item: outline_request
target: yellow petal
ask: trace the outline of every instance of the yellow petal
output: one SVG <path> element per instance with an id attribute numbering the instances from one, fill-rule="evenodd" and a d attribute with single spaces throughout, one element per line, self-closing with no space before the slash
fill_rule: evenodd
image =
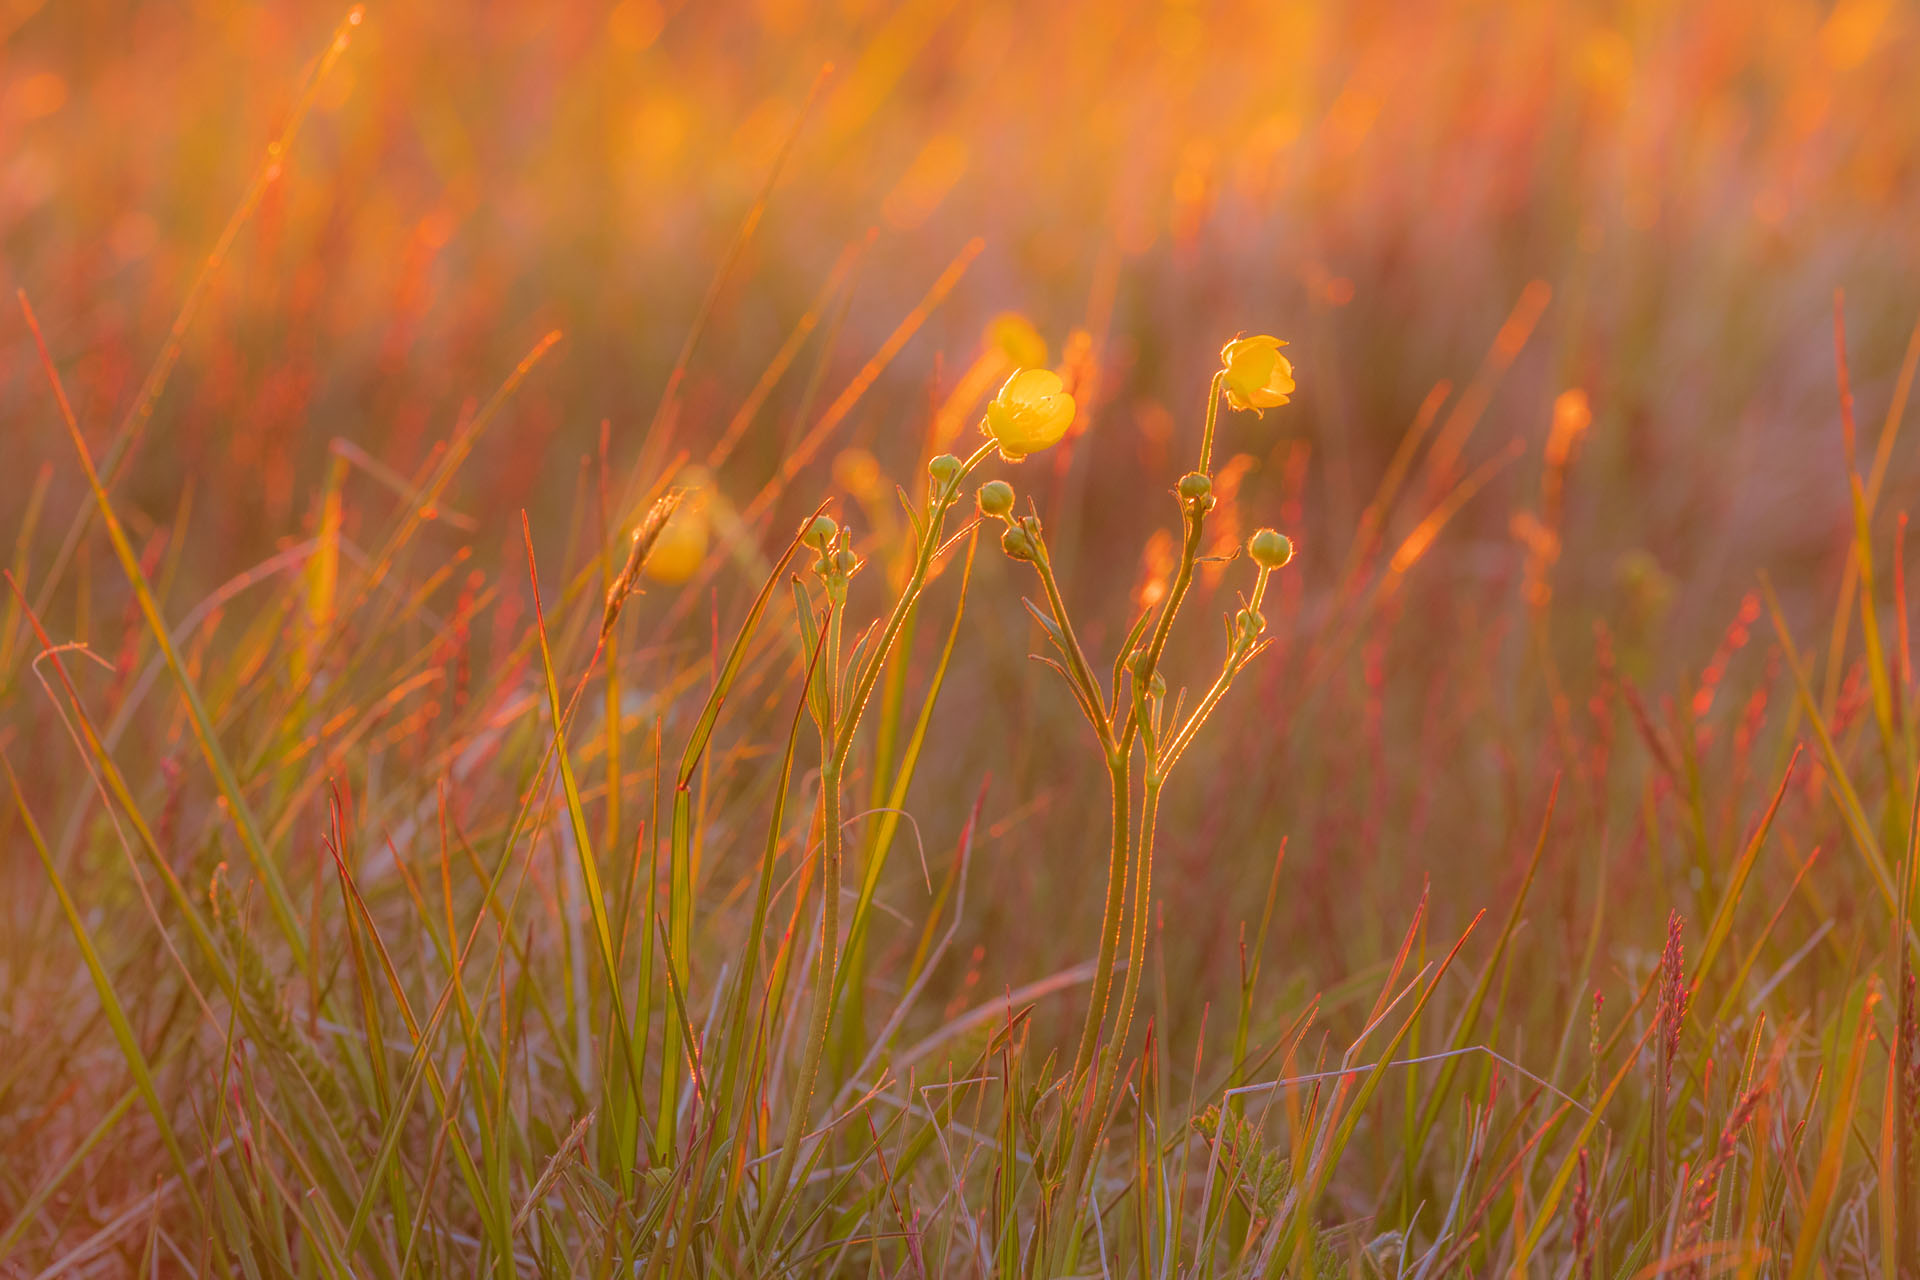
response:
<path id="1" fill-rule="evenodd" d="M 1064 383 L 1058 374 L 1046 369 L 1026 369 L 1013 374 L 986 410 L 986 426 L 1005 457 L 1016 460 L 1058 442 L 1072 422 L 1076 406 L 1072 398 L 1063 391 Z"/>
<path id="2" fill-rule="evenodd" d="M 1061 393 L 1064 385 L 1060 376 L 1051 370 L 1040 368 L 1029 368 L 1015 373 L 1004 386 L 1001 395 L 1003 399 L 1014 403 L 1029 402 Z"/>
<path id="3" fill-rule="evenodd" d="M 1223 346 L 1224 382 L 1228 403 L 1233 409 L 1258 413 L 1263 409 L 1285 404 L 1295 388 L 1291 363 L 1278 352 L 1286 343 L 1270 335 L 1261 334 L 1236 339 Z"/>

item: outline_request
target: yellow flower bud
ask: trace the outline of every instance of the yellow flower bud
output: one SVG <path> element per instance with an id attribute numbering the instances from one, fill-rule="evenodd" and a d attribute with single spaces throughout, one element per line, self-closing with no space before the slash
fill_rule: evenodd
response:
<path id="1" fill-rule="evenodd" d="M 1030 320 L 1021 313 L 1009 311 L 995 316 L 988 324 L 984 337 L 986 347 L 999 351 L 1016 368 L 1036 368 L 1046 365 L 1048 357 L 1047 344 Z"/>
<path id="2" fill-rule="evenodd" d="M 1064 436 L 1073 419 L 1076 407 L 1072 396 L 1064 392 L 1060 376 L 1046 369 L 1023 369 L 1013 375 L 986 409 L 986 428 L 1008 460 L 1018 460 L 1055 444 Z"/>
<path id="3" fill-rule="evenodd" d="M 1225 388 L 1229 405 L 1238 410 L 1250 410 L 1259 415 L 1264 409 L 1287 404 L 1296 387 L 1291 364 L 1278 350 L 1287 343 L 1268 335 L 1258 335 L 1231 341 L 1222 349 L 1221 358 L 1226 371 Z"/>

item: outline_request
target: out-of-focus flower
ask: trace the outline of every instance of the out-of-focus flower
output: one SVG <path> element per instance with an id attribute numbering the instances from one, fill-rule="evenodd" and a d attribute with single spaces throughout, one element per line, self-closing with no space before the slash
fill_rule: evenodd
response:
<path id="1" fill-rule="evenodd" d="M 1222 349 L 1221 358 L 1226 371 L 1225 386 L 1229 405 L 1238 410 L 1250 410 L 1259 415 L 1264 409 L 1287 404 L 1296 386 L 1291 364 L 1278 350 L 1287 343 L 1269 335 L 1257 335 L 1231 341 Z"/>
<path id="2" fill-rule="evenodd" d="M 1072 423 L 1076 409 L 1073 397 L 1064 391 L 1061 376 L 1047 369 L 1022 369 L 1009 378 L 986 411 L 986 425 L 1004 457 L 1014 461 L 1058 443 Z"/>
<path id="3" fill-rule="evenodd" d="M 984 337 L 987 348 L 1000 352 L 1015 368 L 1038 368 L 1047 365 L 1048 348 L 1044 339 L 1030 320 L 1020 312 L 1008 311 L 995 316 L 987 325 Z"/>
<path id="4" fill-rule="evenodd" d="M 685 582 L 697 572 L 706 559 L 711 535 L 711 521 L 708 496 L 703 489 L 691 489 L 685 496 L 656 539 L 644 567 L 646 576 L 664 585 L 677 585 Z"/>
<path id="5" fill-rule="evenodd" d="M 865 449 L 855 447 L 844 450 L 834 459 L 833 472 L 835 481 L 850 494 L 863 500 L 869 499 L 877 493 L 885 494 L 882 469 L 873 455 Z"/>

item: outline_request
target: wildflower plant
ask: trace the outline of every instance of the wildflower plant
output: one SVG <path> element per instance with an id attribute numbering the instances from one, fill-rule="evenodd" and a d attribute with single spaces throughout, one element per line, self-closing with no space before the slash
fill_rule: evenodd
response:
<path id="1" fill-rule="evenodd" d="M 1181 549 L 1172 587 L 1136 619 L 1102 683 L 1078 639 L 1037 514 L 1016 514 L 1016 493 L 1006 481 L 993 480 L 978 488 L 975 504 L 983 517 L 1002 523 L 1001 547 L 1010 559 L 1033 566 L 1045 603 L 1025 602 L 1055 655 L 1041 659 L 1062 678 L 1093 733 L 1108 775 L 1111 808 L 1109 853 L 1098 956 L 1080 1039 L 1065 1084 L 1050 1164 L 1059 1175 L 1048 1191 L 1055 1236 L 1039 1248 L 1060 1269 L 1073 1270 L 1081 1245 L 1080 1221 L 1091 1169 L 1112 1105 L 1142 981 L 1152 900 L 1153 865 L 1162 793 L 1176 764 L 1226 695 L 1237 675 L 1268 645 L 1263 604 L 1271 575 L 1292 559 L 1292 542 L 1272 529 L 1259 529 L 1247 543 L 1256 576 L 1228 625 L 1221 669 L 1189 711 L 1181 694 L 1168 703 L 1168 683 L 1160 667 L 1181 606 L 1191 588 L 1209 514 L 1215 506 L 1210 468 L 1220 403 L 1255 412 L 1284 403 L 1294 384 L 1277 339 L 1262 335 L 1229 343 L 1207 390 L 1196 468 L 1179 479 L 1174 494 L 1182 528 Z M 1027 370 L 1014 376 L 988 411 L 985 427 L 1008 456 L 1020 456 L 1064 434 L 1072 409 L 1055 376 Z M 1137 826 L 1133 824 L 1135 755 L 1139 758 Z M 1124 900 L 1127 884 L 1134 886 L 1131 905 Z"/>
<path id="2" fill-rule="evenodd" d="M 849 585 L 865 564 L 852 545 L 852 532 L 823 513 L 812 518 L 799 539 L 813 554 L 810 585 L 794 584 L 804 638 L 819 673 L 808 682 L 807 705 L 820 745 L 819 813 L 820 865 L 823 880 L 819 933 L 798 1070 L 784 1139 L 763 1190 L 755 1237 L 756 1249 L 769 1247 L 794 1205 L 790 1180 L 808 1134 L 812 1101 L 843 984 L 840 903 L 846 856 L 844 790 L 847 765 L 862 719 L 893 649 L 916 606 L 935 561 L 963 535 L 946 534 L 946 521 L 963 493 L 967 477 L 995 451 L 995 442 L 980 445 L 965 461 L 946 453 L 931 460 L 924 503 L 908 509 L 914 533 L 912 565 L 885 618 L 849 644 L 846 620 Z"/>
<path id="3" fill-rule="evenodd" d="M 1907 575 L 1919 345 L 1910 264 L 1913 17 L 1886 3 L 1787 6 L 1756 24 L 1737 6 L 1511 5 L 1490 45 L 1485 6 L 1454 1 L 1363 24 L 1276 5 L 1117 23 L 1110 6 L 590 5 L 557 41 L 540 6 L 421 4 L 230 23 L 217 6 L 23 4 L 4 17 L 7 261 L 17 281 L 0 520 L 0 911 L 0 1275 L 819 1278 L 1920 1276 L 1920 706 Z M 1219 415 L 1294 413 L 1293 347 L 1266 333 L 1226 341 L 1200 407 L 1142 406 L 1136 436 L 1086 419 L 1182 358 L 1188 333 L 1229 331 L 1207 264 L 1254 264 L 1312 324 L 1326 430 L 1264 447 L 1254 519 Z M 1866 283 L 1860 340 L 1804 341 L 1837 262 Z M 1017 680 L 982 656 L 1010 640 L 1041 659 Z M 1143 480 L 1112 457 L 1139 446 L 1180 460 Z M 1325 573 L 1285 578 L 1304 527 Z M 1409 199 L 1410 172 L 1474 179 Z M 971 311 L 1005 287 L 1033 311 Z"/>

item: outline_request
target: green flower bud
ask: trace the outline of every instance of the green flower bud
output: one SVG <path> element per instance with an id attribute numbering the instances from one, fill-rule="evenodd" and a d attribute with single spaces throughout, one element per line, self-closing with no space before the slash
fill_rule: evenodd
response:
<path id="1" fill-rule="evenodd" d="M 1293 545 L 1286 536 L 1270 528 L 1264 528 L 1255 532 L 1249 540 L 1248 549 L 1253 560 L 1264 569 L 1277 569 L 1287 564 L 1293 556 Z"/>
<path id="2" fill-rule="evenodd" d="M 860 559 L 851 549 L 843 548 L 833 556 L 833 564 L 835 571 L 841 575 L 849 577 L 855 573 L 860 565 Z"/>
<path id="3" fill-rule="evenodd" d="M 976 501 L 979 509 L 985 516 L 1003 518 L 1011 512 L 1015 501 L 1014 489 L 1005 481 L 995 480 L 981 485 L 976 494 Z"/>
<path id="4" fill-rule="evenodd" d="M 1031 561 L 1035 559 L 1036 548 L 1029 534 L 1018 525 L 1010 525 L 1002 535 L 1001 543 L 1003 551 L 1011 558 L 1020 561 Z"/>
<path id="5" fill-rule="evenodd" d="M 1181 498 L 1190 502 L 1205 499 L 1211 496 L 1212 485 L 1209 477 L 1202 472 L 1190 472 L 1182 477 L 1178 486 L 1178 491 Z"/>
<path id="6" fill-rule="evenodd" d="M 1258 610 L 1242 609 L 1235 615 L 1236 630 L 1241 637 L 1250 640 L 1261 634 L 1265 630 L 1266 620 Z"/>
<path id="7" fill-rule="evenodd" d="M 952 454 L 942 454 L 931 459 L 928 465 L 929 474 L 935 484 L 943 488 L 953 482 L 960 475 L 963 465 L 962 461 Z"/>
<path id="8" fill-rule="evenodd" d="M 1166 681 L 1161 673 L 1156 670 L 1153 674 L 1149 683 L 1149 693 L 1152 698 L 1159 699 L 1164 699 L 1167 689 Z"/>
<path id="9" fill-rule="evenodd" d="M 802 536 L 802 541 L 807 545 L 823 550 L 832 543 L 839 531 L 836 522 L 830 517 L 823 514 L 814 518 Z"/>

